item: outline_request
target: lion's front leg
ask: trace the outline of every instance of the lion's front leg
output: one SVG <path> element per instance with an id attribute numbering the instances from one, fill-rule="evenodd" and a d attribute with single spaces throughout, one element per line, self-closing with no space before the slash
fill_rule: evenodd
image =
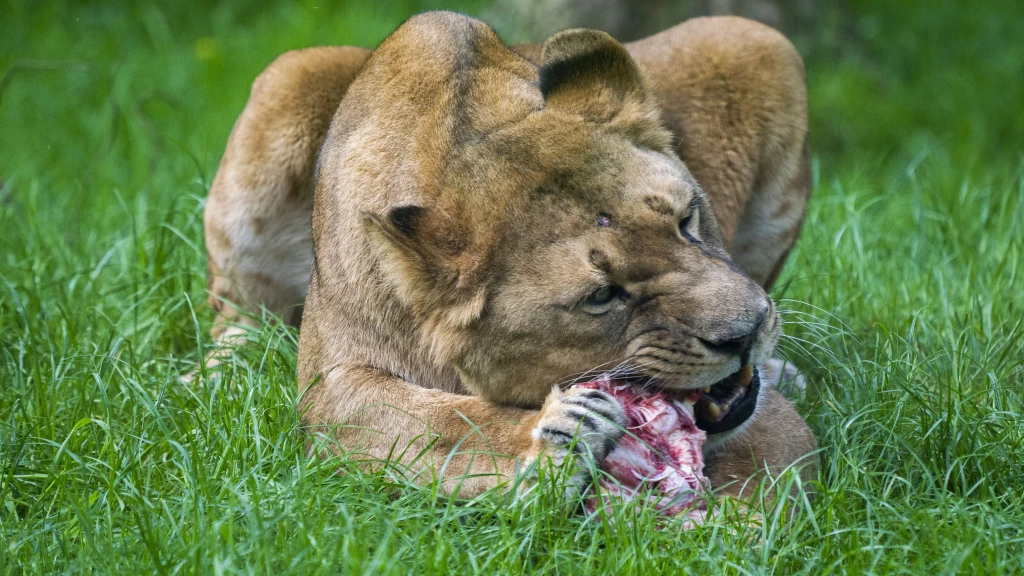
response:
<path id="1" fill-rule="evenodd" d="M 469 497 L 508 482 L 535 461 L 561 466 L 571 452 L 600 463 L 621 436 L 625 419 L 622 407 L 608 393 L 592 390 L 552 391 L 539 411 L 498 405 L 482 398 L 423 388 L 381 371 L 362 367 L 346 367 L 333 369 L 305 392 L 299 409 L 307 429 L 327 433 L 325 447 L 335 446 L 352 455 L 368 458 L 366 465 L 371 468 L 395 462 L 407 470 L 411 480 L 423 484 L 439 477 L 443 493 Z M 590 479 L 583 460 L 577 462 L 566 485 L 575 490 L 584 489 Z"/>
<path id="2" fill-rule="evenodd" d="M 713 449 L 706 454 L 705 473 L 718 497 L 731 497 L 743 500 L 752 496 L 760 480 L 770 475 L 778 475 L 792 465 L 799 467 L 801 478 L 806 482 L 814 478 L 819 466 L 816 441 L 811 430 L 789 401 L 772 387 L 762 387 L 757 410 L 751 419 L 750 423 L 743 431 L 715 446 L 714 437 L 708 440 Z"/>

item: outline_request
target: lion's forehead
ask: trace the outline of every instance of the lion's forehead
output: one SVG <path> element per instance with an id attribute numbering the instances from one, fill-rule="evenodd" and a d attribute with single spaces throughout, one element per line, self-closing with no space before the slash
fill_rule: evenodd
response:
<path id="1" fill-rule="evenodd" d="M 612 131 L 606 131 L 578 119 L 557 114 L 533 113 L 528 116 L 489 135 L 467 142 L 455 156 L 459 160 L 449 163 L 448 177 L 454 182 L 470 181 L 478 185 L 489 180 L 500 184 L 532 189 L 543 187 L 542 194 L 557 193 L 578 197 L 589 202 L 612 202 L 637 200 L 653 193 L 659 194 L 678 209 L 688 203 L 695 185 L 684 165 L 669 154 L 640 146 L 626 135 Z"/>
<path id="2" fill-rule="evenodd" d="M 484 67 L 475 71 L 467 100 L 470 105 L 466 107 L 471 131 L 476 134 L 487 135 L 495 132 L 504 127 L 522 120 L 528 115 L 543 108 L 544 102 L 533 81 L 507 69 L 496 67 Z"/>

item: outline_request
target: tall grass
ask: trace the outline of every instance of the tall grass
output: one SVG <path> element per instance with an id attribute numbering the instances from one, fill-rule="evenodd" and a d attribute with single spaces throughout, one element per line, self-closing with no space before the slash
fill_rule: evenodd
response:
<path id="1" fill-rule="evenodd" d="M 431 4 L 228 3 L 213 5 L 7 3 L 0 36 L 0 77 L 17 68 L 0 94 L 0 528 L 0 566 L 5 572 L 520 573 L 1004 573 L 1024 571 L 1024 301 L 1022 288 L 1024 164 L 1013 91 L 1022 59 L 1014 5 L 987 3 L 988 10 L 958 11 L 956 3 L 935 3 L 929 13 L 855 2 L 855 26 L 877 30 L 836 59 L 808 62 L 816 147 L 815 188 L 802 238 L 773 295 L 786 313 L 788 335 L 779 350 L 808 373 L 809 393 L 798 404 L 821 442 L 823 466 L 814 498 L 766 507 L 761 526 L 726 513 L 689 532 L 660 528 L 651 511 L 619 510 L 616 522 L 595 522 L 573 515 L 553 485 L 521 498 L 491 493 L 469 501 L 441 498 L 435 486 L 411 487 L 395 469 L 366 473 L 344 457 L 311 459 L 297 433 L 294 330 L 268 327 L 255 332 L 216 378 L 194 387 L 180 382 L 209 344 L 201 218 L 203 205 L 224 141 L 258 71 L 283 50 L 315 44 L 375 44 L 405 17 Z M 961 59 L 932 28 L 992 49 Z M 903 27 L 919 39 L 888 51 L 883 37 Z M 947 84 L 946 61 L 963 77 Z"/>

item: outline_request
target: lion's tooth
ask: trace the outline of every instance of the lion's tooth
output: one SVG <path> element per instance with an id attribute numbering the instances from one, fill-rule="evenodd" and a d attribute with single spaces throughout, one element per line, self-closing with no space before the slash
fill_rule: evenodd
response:
<path id="1" fill-rule="evenodd" d="M 738 383 L 742 386 L 747 386 L 751 383 L 753 375 L 753 365 L 747 365 L 741 369 L 737 376 Z"/>
<path id="2" fill-rule="evenodd" d="M 716 421 L 721 417 L 721 410 L 718 404 L 713 401 L 709 401 L 706 407 L 706 412 L 709 420 Z"/>
<path id="3" fill-rule="evenodd" d="M 710 393 L 711 386 L 707 386 L 702 389 L 704 393 Z"/>

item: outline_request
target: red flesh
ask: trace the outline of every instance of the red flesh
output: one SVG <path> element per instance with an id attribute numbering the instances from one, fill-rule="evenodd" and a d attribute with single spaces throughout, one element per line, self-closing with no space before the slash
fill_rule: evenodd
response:
<path id="1" fill-rule="evenodd" d="M 614 501 L 632 501 L 639 498 L 653 503 L 664 516 L 686 515 L 684 526 L 689 527 L 702 519 L 707 508 L 703 496 L 709 483 L 703 475 L 703 458 L 702 449 L 707 435 L 695 423 L 692 398 L 687 402 L 679 401 L 662 392 L 643 389 L 625 382 L 603 379 L 577 385 L 584 388 L 602 390 L 614 396 L 624 407 L 627 420 L 626 433 L 600 467 L 605 472 L 598 481 L 602 497 L 592 494 L 585 503 L 589 513 L 601 506 L 607 507 Z"/>

